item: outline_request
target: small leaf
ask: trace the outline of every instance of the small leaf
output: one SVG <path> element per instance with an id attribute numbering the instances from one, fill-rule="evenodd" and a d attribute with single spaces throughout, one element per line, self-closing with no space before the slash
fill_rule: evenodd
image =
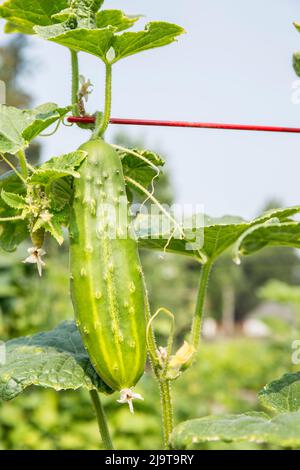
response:
<path id="1" fill-rule="evenodd" d="M 44 130 L 63 116 L 69 111 L 69 107 L 65 108 L 59 108 L 56 104 L 48 103 L 31 110 L 24 110 L 4 105 L 0 105 L 0 153 L 6 153 L 15 154 L 19 151 L 25 149 L 32 140 Z"/>
<path id="2" fill-rule="evenodd" d="M 11 252 L 15 251 L 20 244 L 28 237 L 28 230 L 26 222 L 22 220 L 19 220 L 15 222 L 0 222 L 0 246 L 4 251 Z"/>
<path id="3" fill-rule="evenodd" d="M 286 374 L 280 379 L 272 382 L 266 386 L 264 388 L 259 394 L 259 398 L 262 405 L 268 409 L 277 413 L 291 412 L 300 411 L 300 372 L 292 373 Z"/>
<path id="4" fill-rule="evenodd" d="M 45 333 L 40 333 L 33 336 L 23 337 L 6 342 L 6 363 L 0 366 L 0 400 L 11 400 L 21 393 L 28 387 L 32 385 L 61 390 L 76 389 L 83 387 L 89 390 L 96 389 L 104 393 L 111 393 L 111 391 L 96 373 L 91 364 L 87 353 L 82 343 L 79 333 L 74 322 L 63 322 L 53 330 Z"/>
<path id="5" fill-rule="evenodd" d="M 145 150 L 134 149 L 131 150 L 138 155 L 135 155 L 125 150 L 117 150 L 119 154 L 122 161 L 124 176 L 128 176 L 136 181 L 146 188 L 150 185 L 153 180 L 159 173 L 159 167 L 162 167 L 166 162 L 157 154 L 151 151 Z M 136 187 L 130 188 L 136 190 Z"/>
<path id="6" fill-rule="evenodd" d="M 253 442 L 281 447 L 296 448 L 300 446 L 300 413 L 295 412 L 279 415 L 272 419 L 262 413 L 256 413 L 236 415 L 214 416 L 187 421 L 178 425 L 173 432 L 171 440 L 173 448 L 178 449 L 194 448 L 201 443 L 222 441 L 227 443 L 234 442 Z"/>
<path id="7" fill-rule="evenodd" d="M 54 216 L 51 221 L 46 224 L 45 225 L 44 227 L 46 231 L 50 233 L 60 246 L 61 245 L 62 245 L 64 241 L 63 233 L 62 230 L 61 226 L 60 221 L 57 221 Z"/>
<path id="8" fill-rule="evenodd" d="M 293 66 L 296 73 L 300 78 L 300 52 L 295 52 L 293 56 Z"/>
<path id="9" fill-rule="evenodd" d="M 0 17 L 5 19 L 13 24 L 13 29 L 10 25 L 10 32 L 18 32 L 30 34 L 34 34 L 33 26 L 37 25 L 46 26 L 54 23 L 52 16 L 63 9 L 68 7 L 68 0 L 57 0 L 53 1 L 41 0 L 9 0 L 0 5 Z"/>
<path id="10" fill-rule="evenodd" d="M 116 32 L 120 32 L 129 28 L 133 26 L 140 18 L 140 16 L 129 16 L 125 15 L 122 11 L 118 10 L 103 10 L 98 12 L 96 16 L 96 24 L 97 28 L 101 29 L 110 26 L 114 27 Z"/>
<path id="11" fill-rule="evenodd" d="M 70 202 L 72 195 L 72 177 L 65 177 L 54 181 L 51 184 L 49 191 L 51 202 L 51 206 L 53 210 L 59 212 L 63 210 Z"/>
<path id="12" fill-rule="evenodd" d="M 300 248 L 300 223 L 296 222 L 280 222 L 278 223 L 274 223 L 270 225 L 264 225 L 257 227 L 258 228 L 244 238 L 239 248 L 241 255 L 250 255 L 267 246 L 283 246 L 287 247 Z"/>
<path id="13" fill-rule="evenodd" d="M 174 24 L 163 22 L 152 22 L 147 24 L 144 31 L 136 32 L 126 32 L 120 35 L 115 35 L 112 46 L 113 46 L 116 52 L 116 57 L 115 62 L 121 59 L 140 52 L 151 49 L 164 46 L 173 43 L 176 37 L 184 33 L 184 29 Z"/>
<path id="14" fill-rule="evenodd" d="M 112 45 L 112 42 L 114 29 L 109 27 L 104 29 L 85 29 L 81 28 L 70 30 L 66 30 L 66 24 L 42 28 L 44 27 L 35 27 L 35 30 L 39 37 L 59 44 L 78 52 L 82 51 L 96 56 L 100 58 L 106 63 L 106 56 L 108 51 Z"/>
<path id="15" fill-rule="evenodd" d="M 55 157 L 45 163 L 36 169 L 34 173 L 31 175 L 30 180 L 31 183 L 39 183 L 44 185 L 48 185 L 56 180 L 67 176 L 71 176 L 75 178 L 79 178 L 79 173 L 75 169 L 79 167 L 82 162 L 86 157 L 86 152 L 80 151 L 76 151 L 68 154 L 63 155 L 59 157 Z"/>
<path id="16" fill-rule="evenodd" d="M 1 197 L 6 204 L 10 207 L 16 209 L 22 209 L 26 207 L 26 205 L 25 198 L 17 194 L 7 192 L 2 189 L 1 193 Z"/>

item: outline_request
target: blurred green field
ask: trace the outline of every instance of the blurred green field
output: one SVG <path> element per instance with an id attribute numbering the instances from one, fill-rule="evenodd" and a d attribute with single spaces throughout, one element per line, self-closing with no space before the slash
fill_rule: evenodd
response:
<path id="1" fill-rule="evenodd" d="M 260 409 L 256 393 L 267 383 L 294 369 L 291 365 L 291 336 L 288 329 L 266 339 L 253 339 L 237 335 L 232 337 L 218 336 L 212 341 L 204 341 L 194 366 L 186 372 L 184 378 L 174 383 L 175 422 L 212 414 L 237 413 Z M 85 391 L 56 393 L 51 390 L 31 388 L 12 402 L 0 402 L 0 449 L 98 449 L 100 445 L 96 420 L 90 402 L 89 394 Z M 66 253 L 57 254 L 56 248 L 49 244 L 47 268 L 41 281 L 37 276 L 34 267 L 22 264 L 25 253 L 25 247 L 13 255 L 0 255 L 0 337 L 9 338 L 51 328 L 67 317 L 72 318 L 72 309 L 68 295 L 68 262 Z M 117 403 L 118 394 L 103 399 L 116 449 L 155 449 L 161 446 L 160 400 L 157 387 L 149 370 L 144 377 L 137 387 L 137 392 L 143 394 L 144 402 L 137 402 L 135 415 L 131 415 L 127 407 Z M 189 286 L 189 275 L 185 274 L 179 290 L 180 298 L 191 297 L 184 308 L 179 304 L 176 320 L 180 326 L 178 333 L 178 345 L 181 340 L 181 334 L 192 313 L 193 301 Z M 150 258 L 145 261 L 147 277 L 156 302 L 168 301 L 156 286 L 158 279 L 151 281 Z M 205 448 L 250 448 L 246 446 L 227 446 L 213 444 Z M 174 260 L 167 257 L 162 264 L 168 272 Z M 163 322 L 157 326 L 162 341 L 166 326 Z"/>

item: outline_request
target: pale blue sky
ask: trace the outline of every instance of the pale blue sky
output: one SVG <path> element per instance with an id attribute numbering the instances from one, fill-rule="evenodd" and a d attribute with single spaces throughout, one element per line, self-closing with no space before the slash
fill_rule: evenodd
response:
<path id="1" fill-rule="evenodd" d="M 126 59 L 115 66 L 113 88 L 113 116 L 190 120 L 300 126 L 300 106 L 291 103 L 292 85 L 296 78 L 291 65 L 292 52 L 300 48 L 300 36 L 292 25 L 293 20 L 300 20 L 299 0 L 143 0 L 106 0 L 106 8 L 122 8 L 128 13 L 143 13 L 146 17 L 141 21 L 163 20 L 177 23 L 185 27 L 187 34 L 179 39 L 178 43 Z M 167 167 L 171 169 L 177 194 L 177 202 L 188 204 L 204 203 L 205 211 L 211 215 L 236 214 L 246 217 L 252 217 L 269 197 L 278 197 L 287 205 L 300 204 L 300 135 L 266 134 L 221 131 L 144 128 L 127 128 L 130 135 L 145 138 L 148 147 L 160 148 L 168 159 Z M 38 62 L 38 73 L 24 84 L 34 92 L 35 103 L 53 101 L 63 105 L 68 103 L 70 79 L 68 51 L 57 45 L 34 40 L 27 59 Z M 62 128 L 53 138 L 47 139 L 44 151 L 45 158 L 72 150 L 84 140 L 86 134 L 75 128 Z M 90 103 L 91 112 L 102 104 L 103 66 L 96 58 L 81 54 L 82 71 L 95 85 L 95 92 Z M 112 126 L 107 137 L 111 141 L 119 128 Z"/>

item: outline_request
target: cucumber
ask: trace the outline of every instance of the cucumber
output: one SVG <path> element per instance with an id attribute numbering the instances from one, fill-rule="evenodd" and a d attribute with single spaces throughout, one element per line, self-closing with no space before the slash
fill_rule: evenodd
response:
<path id="1" fill-rule="evenodd" d="M 146 314 L 147 296 L 136 242 L 129 234 L 129 222 L 125 183 L 120 159 L 115 149 L 100 139 L 85 143 L 80 149 L 87 152 L 88 156 L 79 169 L 80 177 L 74 184 L 74 197 L 70 227 L 70 261 L 71 295 L 78 327 L 94 368 L 103 380 L 114 390 L 129 389 L 135 385 L 144 372 L 146 359 Z M 111 209 L 118 210 L 122 201 L 126 209 L 125 214 L 118 226 L 116 234 L 112 238 Z"/>

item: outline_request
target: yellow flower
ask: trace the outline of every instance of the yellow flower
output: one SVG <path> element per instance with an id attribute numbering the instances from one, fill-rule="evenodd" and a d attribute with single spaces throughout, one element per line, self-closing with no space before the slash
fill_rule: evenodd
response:
<path id="1" fill-rule="evenodd" d="M 188 363 L 196 352 L 195 348 L 187 342 L 185 341 L 181 348 L 177 351 L 175 355 L 171 356 L 169 364 L 171 368 L 178 368 Z"/>

